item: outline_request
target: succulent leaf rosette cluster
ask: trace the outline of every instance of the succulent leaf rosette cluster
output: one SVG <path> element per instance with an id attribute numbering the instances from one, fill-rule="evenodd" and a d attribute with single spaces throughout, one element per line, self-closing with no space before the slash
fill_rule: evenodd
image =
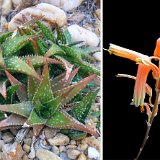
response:
<path id="1" fill-rule="evenodd" d="M 44 126 L 60 129 L 67 129 L 67 133 L 74 138 L 84 137 L 87 133 L 92 134 L 97 134 L 97 130 L 85 125 L 85 120 L 96 97 L 99 90 L 92 81 L 95 77 L 100 75 L 100 71 L 90 64 L 94 59 L 87 53 L 96 52 L 99 48 L 92 48 L 86 45 L 80 45 L 82 42 L 72 43 L 70 34 L 67 30 L 63 31 L 59 26 L 55 26 L 55 34 L 39 20 L 34 19 L 20 26 L 13 32 L 0 33 L 0 114 L 0 130 L 8 129 L 14 127 L 20 128 L 23 127 L 33 127 L 34 135 L 38 135 L 41 130 Z M 78 103 L 75 101 L 78 99 Z"/>

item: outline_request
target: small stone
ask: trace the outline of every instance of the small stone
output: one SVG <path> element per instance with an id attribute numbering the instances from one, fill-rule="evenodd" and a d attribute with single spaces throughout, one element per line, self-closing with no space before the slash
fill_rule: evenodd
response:
<path id="1" fill-rule="evenodd" d="M 2 152 L 0 152 L 0 160 L 4 160 L 2 158 Z"/>
<path id="2" fill-rule="evenodd" d="M 66 151 L 66 147 L 64 146 L 60 146 L 59 149 L 60 152 L 65 152 Z"/>
<path id="3" fill-rule="evenodd" d="M 71 159 L 75 159 L 80 155 L 80 151 L 75 149 L 68 149 L 67 152 L 68 157 Z"/>
<path id="4" fill-rule="evenodd" d="M 88 145 L 89 144 L 80 144 L 79 147 L 79 149 L 83 151 L 87 149 Z"/>
<path id="5" fill-rule="evenodd" d="M 78 146 L 74 145 L 67 145 L 66 148 L 69 149 L 74 149 Z"/>
<path id="6" fill-rule="evenodd" d="M 95 101 L 98 103 L 100 103 L 101 99 L 99 96 L 97 96 Z"/>
<path id="7" fill-rule="evenodd" d="M 69 156 L 64 152 L 63 152 L 61 153 L 60 154 L 60 158 L 63 160 L 69 160 L 71 159 L 67 157 Z"/>
<path id="8" fill-rule="evenodd" d="M 25 144 L 23 146 L 23 150 L 27 153 L 29 153 L 31 148 L 29 145 Z"/>
<path id="9" fill-rule="evenodd" d="M 73 14 L 74 15 L 67 19 L 70 21 L 75 23 L 76 24 L 80 23 L 85 17 L 85 15 L 84 14 L 79 12 L 76 12 Z"/>
<path id="10" fill-rule="evenodd" d="M 6 143 L 10 143 L 14 138 L 14 136 L 9 132 L 5 132 L 2 136 L 2 138 L 5 144 Z"/>
<path id="11" fill-rule="evenodd" d="M 0 140 L 0 150 L 1 152 L 4 144 L 5 144 L 3 140 Z"/>
<path id="12" fill-rule="evenodd" d="M 101 12 L 100 14 L 101 10 L 102 9 L 97 9 L 95 12 L 96 15 L 98 19 L 101 19 Z"/>
<path id="13" fill-rule="evenodd" d="M 62 10 L 68 11 L 72 10 L 78 7 L 84 0 L 41 0 L 42 2 L 51 4 L 58 7 L 64 9 Z"/>
<path id="14" fill-rule="evenodd" d="M 78 158 L 77 160 L 87 160 L 86 156 L 82 153 L 81 153 Z"/>
<path id="15" fill-rule="evenodd" d="M 101 52 L 97 52 L 93 54 L 93 56 L 96 60 L 101 62 L 102 57 L 101 56 Z"/>
<path id="16" fill-rule="evenodd" d="M 89 30 L 79 26 L 75 24 L 73 25 L 72 25 L 68 27 L 68 31 L 70 32 L 71 36 L 72 42 L 83 41 L 87 43 L 88 45 L 93 46 L 98 46 L 99 42 L 99 39 L 96 34 Z"/>
<path id="17" fill-rule="evenodd" d="M 42 142 L 42 143 L 45 147 L 47 145 L 47 141 L 44 139 Z"/>
<path id="18" fill-rule="evenodd" d="M 34 147 L 31 147 L 31 151 L 28 155 L 28 158 L 32 159 L 35 158 L 35 154 L 36 155 Z"/>
<path id="19" fill-rule="evenodd" d="M 11 132 L 15 137 L 18 131 L 17 129 L 10 129 Z"/>
<path id="20" fill-rule="evenodd" d="M 56 145 L 66 145 L 69 143 L 69 139 L 68 136 L 64 135 L 60 133 L 58 133 L 54 138 L 50 139 L 48 139 L 49 144 L 53 146 Z"/>
<path id="21" fill-rule="evenodd" d="M 0 139 L 2 139 L 2 132 L 0 130 Z"/>
<path id="22" fill-rule="evenodd" d="M 24 141 L 24 143 L 30 146 L 31 146 L 32 143 L 32 139 L 30 138 L 25 138 Z"/>
<path id="23" fill-rule="evenodd" d="M 12 144 L 5 144 L 2 149 L 3 153 L 2 154 L 3 160 L 22 160 L 22 155 L 23 157 L 24 151 L 22 149 L 21 145 L 19 143 L 15 142 Z"/>
<path id="24" fill-rule="evenodd" d="M 26 138 L 32 138 L 33 136 L 33 130 L 30 130 L 28 134 L 27 133 Z"/>
<path id="25" fill-rule="evenodd" d="M 88 147 L 88 157 L 92 159 L 97 159 L 98 160 L 100 156 L 100 154 L 96 149 L 92 147 Z"/>
<path id="26" fill-rule="evenodd" d="M 81 142 L 83 144 L 88 144 L 90 146 L 96 148 L 99 152 L 100 148 L 100 141 L 93 137 L 88 137 L 84 138 Z"/>
<path id="27" fill-rule="evenodd" d="M 72 145 L 76 145 L 76 141 L 75 140 L 71 140 L 70 143 Z"/>
<path id="28" fill-rule="evenodd" d="M 28 156 L 26 154 L 24 155 L 23 156 L 22 160 L 28 160 Z"/>
<path id="29" fill-rule="evenodd" d="M 56 146 L 52 146 L 52 152 L 56 154 L 57 155 L 59 155 L 60 151 L 58 147 Z"/>
<path id="30" fill-rule="evenodd" d="M 38 158 L 40 159 L 38 160 L 63 160 L 61 158 L 54 153 L 50 151 L 43 149 L 39 149 L 38 151 L 37 149 L 36 156 Z"/>
<path id="31" fill-rule="evenodd" d="M 52 138 L 57 134 L 57 130 L 52 128 L 47 127 L 46 126 L 45 131 L 44 135 L 45 133 L 45 138 L 48 139 Z"/>

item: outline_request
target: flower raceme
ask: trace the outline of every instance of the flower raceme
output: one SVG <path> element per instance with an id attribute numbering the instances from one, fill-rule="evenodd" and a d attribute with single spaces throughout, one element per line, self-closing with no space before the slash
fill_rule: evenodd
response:
<path id="1" fill-rule="evenodd" d="M 133 51 L 129 49 L 124 48 L 113 44 L 110 44 L 108 51 L 111 54 L 113 54 L 117 56 L 129 59 L 138 63 L 138 68 L 136 78 L 135 86 L 134 88 L 133 103 L 136 107 L 145 105 L 144 104 L 144 101 L 146 93 L 146 83 L 149 72 L 152 70 L 153 74 L 153 76 L 155 79 L 159 79 L 160 77 L 160 71 L 158 67 L 153 63 L 150 61 L 153 59 L 160 60 L 160 39 L 158 39 L 157 42 L 156 47 L 154 52 L 154 56 L 149 57 L 149 56 L 142 54 L 138 52 Z"/>

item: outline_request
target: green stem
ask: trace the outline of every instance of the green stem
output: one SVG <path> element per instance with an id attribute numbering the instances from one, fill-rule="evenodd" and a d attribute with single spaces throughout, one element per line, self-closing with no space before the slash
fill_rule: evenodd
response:
<path id="1" fill-rule="evenodd" d="M 147 124 L 147 131 L 146 131 L 144 139 L 139 151 L 135 159 L 133 160 L 138 160 L 138 159 L 142 152 L 147 141 L 148 140 L 151 127 L 156 113 L 158 108 L 158 99 L 160 95 L 160 91 L 159 88 L 156 92 L 156 96 L 154 105 L 151 116 Z"/>

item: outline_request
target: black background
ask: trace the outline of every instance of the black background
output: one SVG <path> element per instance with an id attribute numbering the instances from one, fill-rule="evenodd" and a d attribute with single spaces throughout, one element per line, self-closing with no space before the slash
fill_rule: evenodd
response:
<path id="1" fill-rule="evenodd" d="M 146 130 L 146 115 L 140 112 L 140 109 L 130 105 L 131 100 L 133 97 L 134 84 L 134 80 L 127 79 L 123 78 L 117 78 L 114 76 L 118 73 L 124 73 L 134 75 L 136 75 L 137 65 L 132 61 L 111 55 L 108 54 L 107 51 L 103 51 L 103 120 L 103 155 L 104 159 L 112 160 L 113 159 L 134 159 L 143 140 L 144 135 Z M 155 47 L 156 41 L 160 36 L 160 5 L 154 1 L 150 3 L 145 1 L 143 2 L 137 0 L 133 1 L 127 1 L 119 0 L 115 1 L 111 0 L 103 1 L 103 47 L 108 49 L 109 43 L 111 43 L 149 55 L 153 55 L 153 52 Z M 141 159 L 160 159 L 160 114 L 158 114 L 154 121 L 151 129 L 150 136 L 140 158 Z M 151 79 L 151 73 L 147 82 L 154 88 L 154 81 Z"/>

